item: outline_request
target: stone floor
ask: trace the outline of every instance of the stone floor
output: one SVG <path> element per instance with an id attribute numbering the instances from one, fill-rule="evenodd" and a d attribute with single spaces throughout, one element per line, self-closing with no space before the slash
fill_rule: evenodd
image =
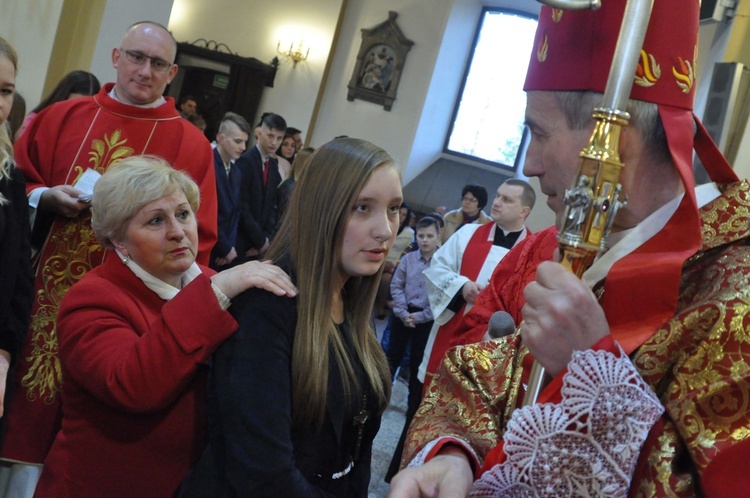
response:
<path id="1" fill-rule="evenodd" d="M 396 445 L 403 429 L 404 424 L 408 389 L 407 385 L 401 378 L 394 383 L 390 405 L 384 413 L 381 423 L 381 428 L 373 443 L 373 454 L 371 468 L 371 477 L 368 498 L 385 498 L 389 491 L 390 486 L 383 480 L 389 465 Z"/>
<path id="2" fill-rule="evenodd" d="M 373 443 L 373 452 L 371 468 L 371 478 L 368 498 L 385 498 L 389 491 L 389 485 L 383 481 L 389 465 L 396 445 L 403 429 L 407 403 L 408 387 L 402 379 L 398 378 L 393 386 L 390 404 L 383 416 L 380 429 Z M 376 322 L 379 341 L 386 324 L 386 320 Z"/>

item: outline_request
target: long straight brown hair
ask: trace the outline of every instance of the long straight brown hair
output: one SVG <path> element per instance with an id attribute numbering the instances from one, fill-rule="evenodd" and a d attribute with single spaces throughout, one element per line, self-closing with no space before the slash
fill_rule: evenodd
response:
<path id="1" fill-rule="evenodd" d="M 393 158 L 381 148 L 362 140 L 344 138 L 331 141 L 316 150 L 296 185 L 285 217 L 269 251 L 269 258 L 275 261 L 289 257 L 297 280 L 298 294 L 298 316 L 292 355 L 292 415 L 295 422 L 305 426 L 319 428 L 324 420 L 330 360 L 338 363 L 347 400 L 352 392 L 359 393 L 363 387 L 356 384 L 356 377 L 342 338 L 331 316 L 336 281 L 339 275 L 343 238 L 356 198 L 375 170 L 395 166 Z M 356 354 L 376 395 L 381 413 L 385 408 L 390 397 L 391 381 L 387 362 L 372 327 L 371 313 L 383 267 L 373 276 L 348 278 L 342 293 L 345 312 Z"/>

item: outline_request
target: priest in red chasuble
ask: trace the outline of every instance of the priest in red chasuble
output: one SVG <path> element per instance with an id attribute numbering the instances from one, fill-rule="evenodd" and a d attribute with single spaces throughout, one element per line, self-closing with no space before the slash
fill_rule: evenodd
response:
<path id="1" fill-rule="evenodd" d="M 515 496 L 563 497 L 586 496 L 746 496 L 750 480 L 744 468 L 750 456 L 750 232 L 750 185 L 739 181 L 693 112 L 699 1 L 655 0 L 630 95 L 630 122 L 620 136 L 621 184 L 628 204 L 616 215 L 607 249 L 579 279 L 557 261 L 555 228 L 527 237 L 502 262 L 464 320 L 464 343 L 481 340 L 493 311 L 507 310 L 520 326 L 512 337 L 453 348 L 440 366 L 413 421 L 402 464 L 410 466 L 393 478 L 390 497 Z M 604 0 L 599 11 L 568 11 L 543 6 L 525 86 L 528 95 L 526 120 L 532 134 L 523 173 L 537 177 L 560 226 L 569 226 L 562 199 L 576 178 L 580 151 L 586 146 L 593 131 L 592 108 L 600 105 L 626 0 Z M 535 404 L 520 409 L 534 358 L 552 378 Z M 696 188 L 692 173 L 692 153 L 696 151 L 713 182 Z"/>
<path id="2" fill-rule="evenodd" d="M 176 74 L 176 41 L 162 25 L 142 21 L 128 28 L 118 47 L 113 49 L 112 60 L 117 72 L 117 81 L 104 86 L 98 95 L 61 102 L 40 113 L 15 147 L 16 161 L 26 179 L 30 204 L 35 210 L 33 232 L 37 245 L 35 299 L 25 347 L 20 361 L 12 408 L 7 415 L 8 428 L 0 458 L 10 462 L 37 465 L 42 464 L 60 424 L 60 392 L 62 380 L 57 352 L 56 317 L 60 301 L 70 287 L 112 253 L 103 249 L 92 233 L 86 183 L 113 164 L 131 155 L 150 154 L 161 157 L 178 169 L 186 171 L 200 185 L 201 203 L 197 213 L 199 237 L 197 262 L 208 265 L 210 251 L 217 238 L 217 204 L 212 152 L 208 142 L 195 127 L 180 117 L 171 98 L 162 96 L 166 86 Z"/>

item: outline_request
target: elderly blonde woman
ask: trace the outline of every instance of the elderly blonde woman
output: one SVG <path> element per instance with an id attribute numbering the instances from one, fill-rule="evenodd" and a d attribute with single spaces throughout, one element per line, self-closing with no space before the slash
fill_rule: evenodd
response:
<path id="1" fill-rule="evenodd" d="M 61 303 L 58 324 L 60 354 L 63 370 L 63 423 L 47 458 L 35 496 L 75 497 L 124 496 L 170 497 L 202 451 L 206 436 L 206 361 L 216 348 L 236 330 L 238 325 L 227 310 L 231 298 L 250 287 L 259 287 L 280 295 L 292 296 L 297 293 L 288 276 L 276 266 L 255 261 L 218 273 L 194 263 L 198 246 L 196 214 L 199 202 L 199 188 L 189 176 L 156 157 L 135 156 L 109 168 L 95 186 L 92 202 L 92 226 L 100 243 L 110 250 L 102 265 L 93 270 L 71 288 Z"/>

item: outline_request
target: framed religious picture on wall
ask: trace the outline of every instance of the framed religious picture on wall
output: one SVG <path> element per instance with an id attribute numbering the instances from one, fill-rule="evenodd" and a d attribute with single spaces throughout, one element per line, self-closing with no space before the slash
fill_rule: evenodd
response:
<path id="1" fill-rule="evenodd" d="M 382 105 L 386 111 L 390 111 L 395 100 L 398 86 L 406 57 L 414 42 L 406 38 L 395 21 L 398 14 L 391 10 L 387 20 L 370 29 L 362 29 L 362 40 L 352 77 L 348 85 L 347 99 L 352 102 L 355 98 Z"/>

